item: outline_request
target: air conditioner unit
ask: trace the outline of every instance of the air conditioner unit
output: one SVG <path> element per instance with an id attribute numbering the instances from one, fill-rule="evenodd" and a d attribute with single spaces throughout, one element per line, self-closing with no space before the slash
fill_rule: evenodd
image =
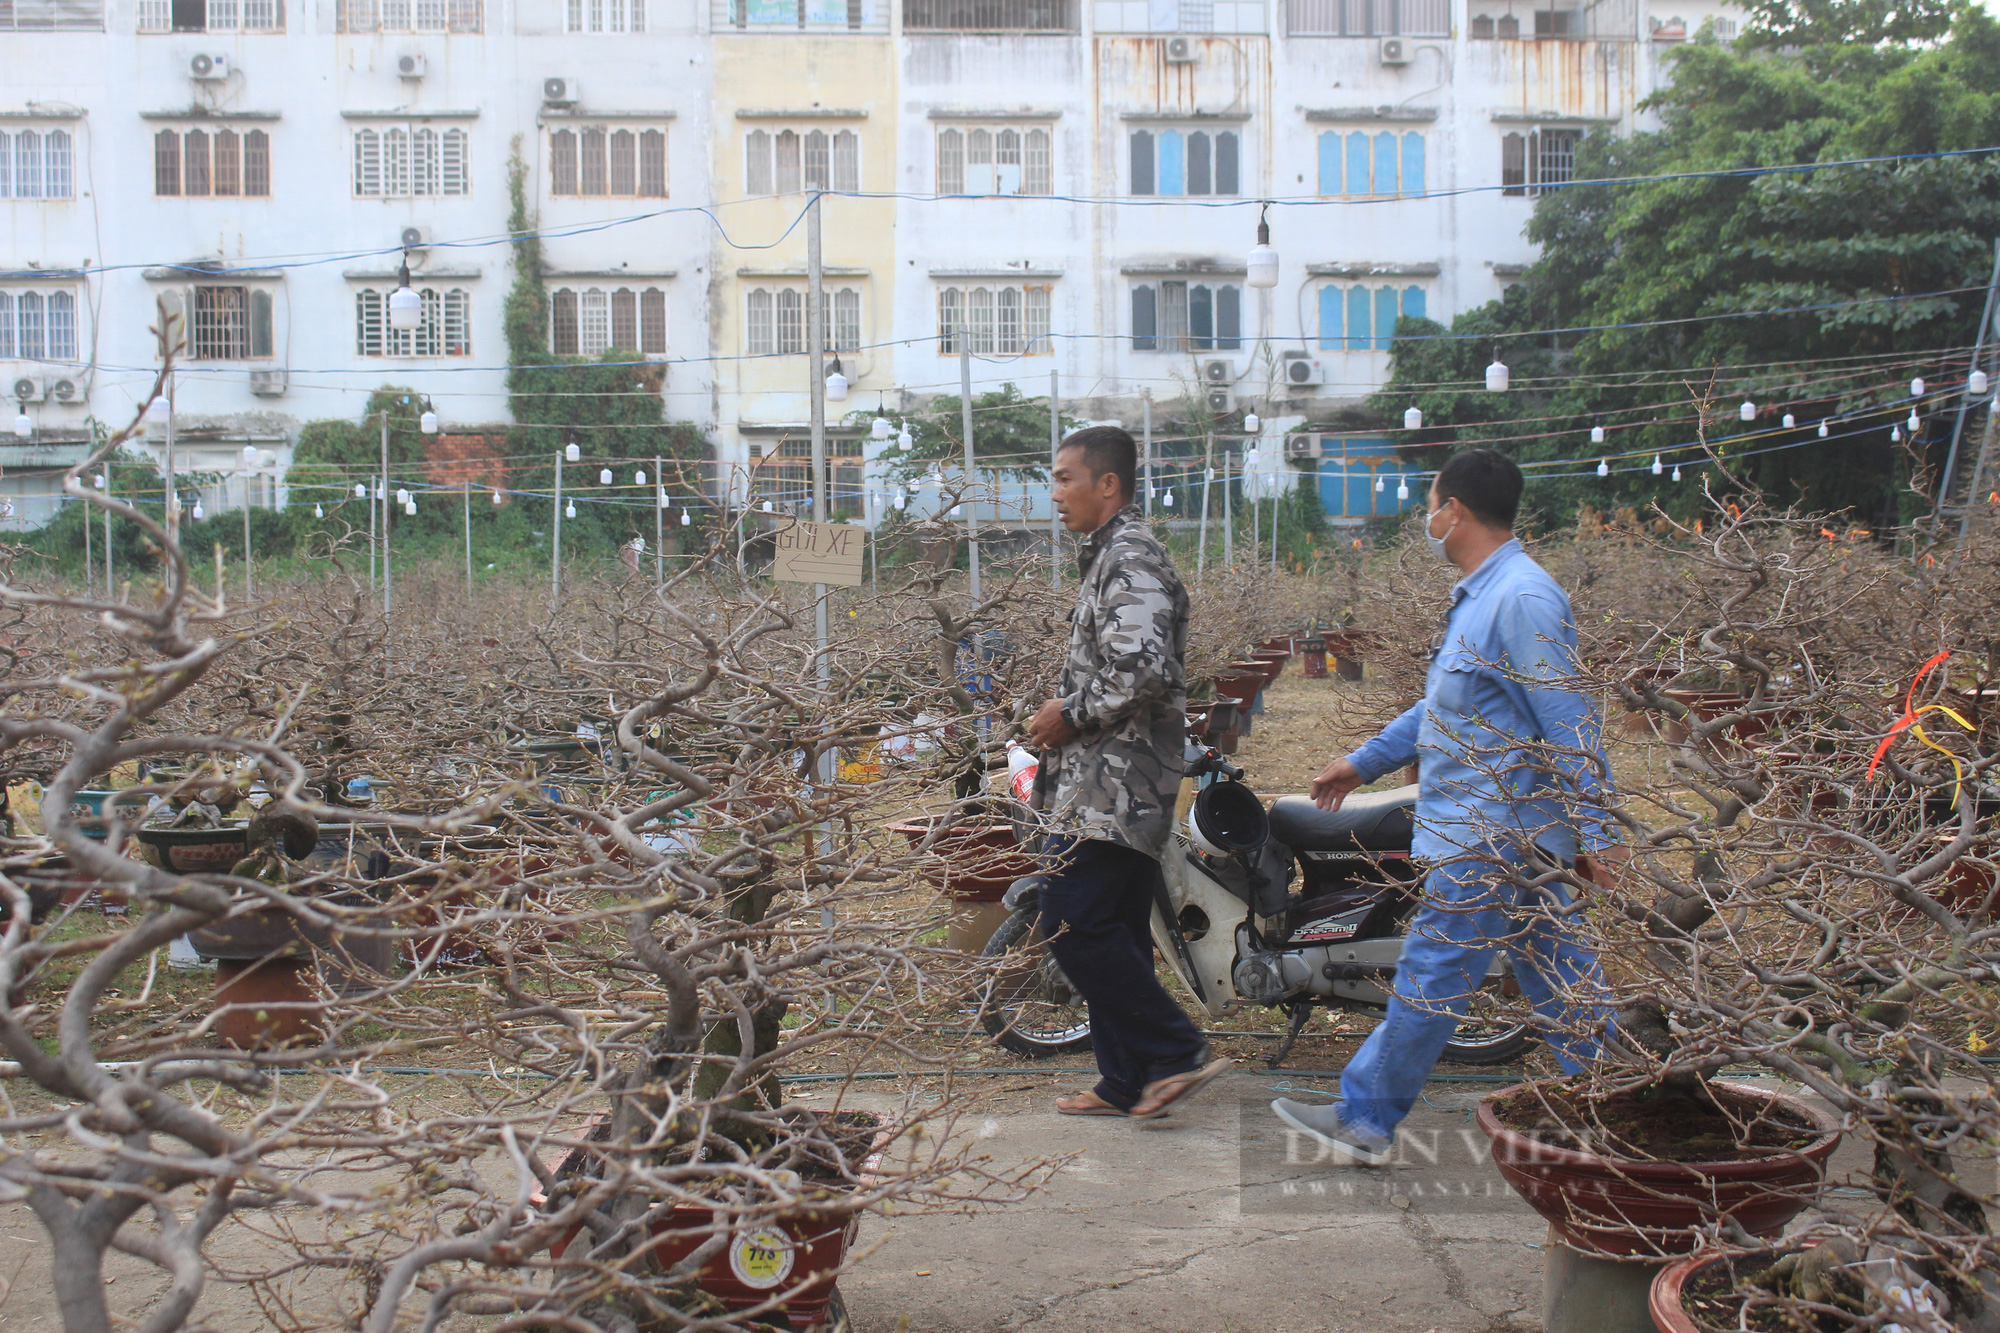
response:
<path id="1" fill-rule="evenodd" d="M 1400 37 L 1383 38 L 1379 47 L 1379 62 L 1384 65 L 1400 65 L 1410 63 L 1412 56 L 1407 40 Z"/>
<path id="2" fill-rule="evenodd" d="M 1233 396 L 1229 389 L 1223 388 L 1212 388 L 1206 391 L 1205 404 L 1208 412 L 1213 415 L 1224 415 L 1233 410 Z"/>
<path id="3" fill-rule="evenodd" d="M 1298 460 L 1310 460 L 1318 455 L 1318 438 L 1309 434 L 1295 434 L 1286 437 L 1284 453 L 1287 459 Z"/>
<path id="4" fill-rule="evenodd" d="M 1193 63 L 1197 60 L 1193 40 L 1185 36 L 1177 36 L 1167 39 L 1164 57 L 1168 63 Z"/>
<path id="5" fill-rule="evenodd" d="M 399 241 L 401 248 L 407 251 L 418 251 L 427 250 L 432 242 L 431 228 L 427 225 L 414 224 L 406 226 L 401 229 Z"/>
<path id="6" fill-rule="evenodd" d="M 274 397 L 284 395 L 288 385 L 288 371 L 280 369 L 267 369 L 249 371 L 249 387 L 253 395 L 263 397 Z"/>
<path id="7" fill-rule="evenodd" d="M 18 403 L 39 402 L 43 401 L 46 395 L 46 382 L 41 377 L 24 375 L 16 377 L 12 380 L 8 396 Z"/>
<path id="8" fill-rule="evenodd" d="M 1202 362 L 1201 371 L 1203 380 L 1206 384 L 1228 386 L 1235 381 L 1235 369 L 1232 361 L 1221 359 L 1212 359 Z"/>
<path id="9" fill-rule="evenodd" d="M 230 72 L 229 57 L 225 54 L 209 54 L 205 53 L 192 56 L 189 61 L 188 72 L 192 79 L 200 81 L 213 81 L 226 79 Z"/>
<path id="10" fill-rule="evenodd" d="M 81 375 L 68 375 L 47 380 L 47 394 L 56 403 L 73 404 L 82 402 L 88 393 L 88 381 Z"/>
<path id="11" fill-rule="evenodd" d="M 579 90 L 575 80 L 561 77 L 544 78 L 543 89 L 544 104 L 558 106 L 574 106 L 579 100 Z"/>
<path id="12" fill-rule="evenodd" d="M 400 78 L 413 80 L 425 77 L 427 70 L 427 57 L 422 53 L 401 54 L 397 60 L 397 73 Z"/>
<path id="13" fill-rule="evenodd" d="M 1326 381 L 1326 373 L 1322 363 L 1303 351 L 1289 351 L 1282 354 L 1282 370 L 1285 383 L 1292 387 L 1306 387 L 1324 385 Z"/>

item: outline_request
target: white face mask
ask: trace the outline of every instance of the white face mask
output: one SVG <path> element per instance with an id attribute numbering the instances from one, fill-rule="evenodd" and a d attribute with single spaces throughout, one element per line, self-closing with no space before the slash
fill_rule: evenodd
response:
<path id="1" fill-rule="evenodd" d="M 1424 531 L 1424 537 L 1427 545 L 1435 557 L 1441 561 L 1450 562 L 1446 549 L 1446 542 L 1458 523 L 1455 517 L 1443 536 L 1432 535 L 1431 526 L 1437 514 L 1443 512 L 1441 508 L 1428 514 Z"/>

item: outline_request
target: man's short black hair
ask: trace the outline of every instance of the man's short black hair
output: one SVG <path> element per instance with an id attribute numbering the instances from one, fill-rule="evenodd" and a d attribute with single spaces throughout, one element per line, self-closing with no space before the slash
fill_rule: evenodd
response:
<path id="1" fill-rule="evenodd" d="M 1456 498 L 1476 519 L 1489 526 L 1512 529 L 1517 518 L 1523 486 L 1523 474 L 1514 461 L 1491 449 L 1471 448 L 1453 455 L 1439 471 L 1435 483 L 1438 503 Z"/>
<path id="2" fill-rule="evenodd" d="M 1117 478 L 1121 498 L 1129 501 L 1136 492 L 1137 446 L 1131 434 L 1118 426 L 1094 426 L 1081 429 L 1064 438 L 1057 451 L 1079 450 L 1093 481 L 1108 472 Z"/>

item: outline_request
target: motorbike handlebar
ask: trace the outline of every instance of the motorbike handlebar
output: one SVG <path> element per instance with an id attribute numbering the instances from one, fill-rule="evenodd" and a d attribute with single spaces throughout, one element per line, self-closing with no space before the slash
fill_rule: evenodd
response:
<path id="1" fill-rule="evenodd" d="M 1229 781 L 1241 781 L 1245 775 L 1244 770 L 1226 759 L 1215 748 L 1204 748 L 1201 757 L 1188 769 L 1188 777 L 1199 777 L 1212 772 Z"/>

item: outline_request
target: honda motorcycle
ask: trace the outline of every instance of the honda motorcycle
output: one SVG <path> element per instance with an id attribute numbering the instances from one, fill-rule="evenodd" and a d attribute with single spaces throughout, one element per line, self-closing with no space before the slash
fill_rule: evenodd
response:
<path id="1" fill-rule="evenodd" d="M 1278 1068 L 1317 1007 L 1384 1015 L 1409 922 L 1420 904 L 1422 872 L 1410 857 L 1417 787 L 1349 796 L 1337 810 L 1320 810 L 1307 796 L 1282 796 L 1267 809 L 1244 782 L 1242 770 L 1209 748 L 1191 760 L 1187 774 L 1202 784 L 1160 870 L 1151 925 L 1153 939 L 1165 961 L 1213 1021 L 1249 1005 L 1285 1009 L 1288 1030 L 1266 1064 Z M 1005 1048 L 1030 1058 L 1089 1047 L 1088 1009 L 1041 939 L 1038 923 L 1042 875 L 1017 879 L 1002 900 L 1012 913 L 992 935 L 983 953 L 1001 962 L 982 999 L 981 1023 Z M 1470 1065 L 1500 1063 L 1520 1055 L 1532 1036 L 1528 1025 L 1481 1020 L 1477 998 L 1442 1057 Z M 1511 962 L 1498 949 L 1485 979 L 1485 991 L 1512 991 Z"/>

